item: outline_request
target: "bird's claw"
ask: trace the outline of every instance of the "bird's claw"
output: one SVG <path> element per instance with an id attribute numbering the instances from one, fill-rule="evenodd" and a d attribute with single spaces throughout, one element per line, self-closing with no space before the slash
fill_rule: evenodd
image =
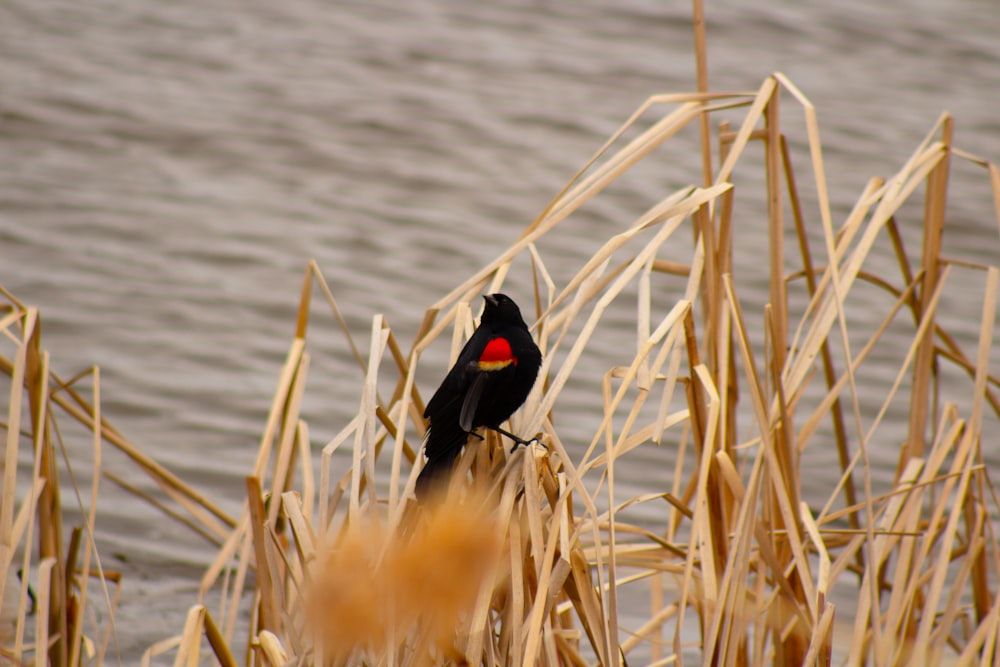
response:
<path id="1" fill-rule="evenodd" d="M 512 454 L 516 451 L 519 446 L 527 447 L 536 444 L 547 450 L 547 447 L 542 443 L 540 439 L 536 436 L 529 440 L 518 439 L 510 450 L 510 454 Z"/>

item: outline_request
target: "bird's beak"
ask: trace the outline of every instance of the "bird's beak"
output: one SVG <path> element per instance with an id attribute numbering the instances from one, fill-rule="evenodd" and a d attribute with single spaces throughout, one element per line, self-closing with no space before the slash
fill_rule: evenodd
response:
<path id="1" fill-rule="evenodd" d="M 490 294 L 483 297 L 487 303 L 491 306 L 496 307 L 498 304 L 498 302 L 494 295 Z"/>

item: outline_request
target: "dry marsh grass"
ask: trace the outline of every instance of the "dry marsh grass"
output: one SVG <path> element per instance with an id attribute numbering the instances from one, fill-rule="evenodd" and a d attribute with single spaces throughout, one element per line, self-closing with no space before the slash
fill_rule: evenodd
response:
<path id="1" fill-rule="evenodd" d="M 39 611 L 29 617 L 27 587 L 20 584 L 18 617 L 3 660 L 46 664 L 73 665 L 106 661 L 110 627 L 83 627 L 88 596 L 115 597 L 114 573 L 102 572 L 92 540 L 93 510 L 66 542 L 59 509 L 60 421 L 70 417 L 91 430 L 96 473 L 79 492 L 81 508 L 94 508 L 104 445 L 122 449 L 157 481 L 168 500 L 159 506 L 220 546 L 182 630 L 149 650 L 144 663 L 168 653 L 176 665 L 196 665 L 206 651 L 226 666 L 245 650 L 248 664 L 658 664 L 998 664 L 1000 555 L 994 530 L 1000 506 L 983 454 L 984 417 L 1000 410 L 990 366 L 999 270 L 941 255 L 950 170 L 957 161 L 980 167 L 997 206 L 982 222 L 1000 221 L 1000 173 L 994 165 L 952 146 L 952 119 L 945 114 L 894 175 L 870 181 L 846 216 L 837 220 L 831 209 L 816 111 L 788 78 L 775 73 L 752 92 L 702 92 L 649 98 L 510 247 L 430 308 L 408 351 L 382 316 L 374 316 L 366 344 L 355 341 L 317 264 L 306 269 L 297 325 L 247 485 L 245 511 L 233 518 L 143 454 L 101 417 L 99 372 L 64 382 L 54 375 L 40 343 L 38 313 L 10 296 L 0 327 L 14 353 L 0 362 L 11 379 L 0 517 L 0 571 L 35 571 Z M 501 290 L 515 261 L 531 266 L 535 303 L 521 302 L 545 357 L 539 381 L 511 427 L 520 434 L 540 433 L 544 445 L 509 453 L 493 435 L 461 456 L 447 502 L 419 511 L 411 499 L 424 424 L 415 374 L 429 345 L 450 346 L 453 356 L 474 325 L 471 305 L 480 293 Z M 649 203 L 645 213 L 613 231 L 565 284 L 556 284 L 537 243 L 636 164 L 670 155 L 670 139 L 690 125 L 702 136 L 702 169 L 691 185 Z M 310 302 L 316 289 L 337 318 L 362 372 L 357 413 L 314 459 L 307 424 L 299 415 L 309 367 Z M 603 384 L 584 389 L 602 398 L 601 420 L 584 443 L 560 438 L 560 394 L 577 379 L 596 330 L 611 303 L 634 297 L 635 333 L 624 363 L 603 369 Z M 735 170 L 762 170 L 768 207 L 768 255 L 758 266 L 770 294 L 762 312 L 750 312 L 732 271 L 739 200 L 731 181 Z M 983 297 L 976 345 L 963 348 L 936 317 L 956 267 L 980 274 Z M 885 401 L 863 407 L 858 385 L 876 345 L 891 326 L 908 334 Z M 870 451 L 882 439 L 891 404 L 908 405 L 891 489 L 875 489 Z M 880 325 L 859 348 L 845 312 L 862 282 L 885 292 Z M 640 453 L 660 462 L 670 483 L 635 494 L 623 480 L 622 464 Z M 821 505 L 802 499 L 816 485 L 802 470 L 831 448 L 837 451 L 839 481 Z M 804 118 L 809 169 L 793 169 L 778 107 Z M 923 205 L 920 259 L 912 260 L 902 244 L 897 213 L 914 201 Z M 623 597 L 646 599 L 642 623 L 626 627 Z M 889 248 L 898 262 L 893 272 L 872 266 L 874 248 Z M 666 245 L 691 248 L 686 263 L 664 259 Z M 789 306 L 790 284 L 805 284 L 804 308 Z M 33 455 L 30 478 L 19 479 L 18 454 Z M 800 201 L 797 184 L 810 180 L 816 204 Z M 942 365 L 959 370 L 965 382 L 940 382 Z M 735 129 L 711 121 L 722 113 L 742 115 Z M 222 604 L 211 611 L 203 602 L 209 590 L 222 591 Z M 654 294 L 677 294 L 672 308 L 656 308 Z M 233 645 L 239 625 L 246 625 L 249 647 Z M 240 600 L 254 598 L 251 619 L 240 616 Z M 639 505 L 654 519 L 637 523 L 630 512 Z M 338 450 L 350 451 L 350 466 L 336 466 Z M 751 334 L 750 321 L 763 322 L 762 340 Z M 845 610 L 833 603 L 835 589 L 849 600 Z M 75 389 L 89 381 L 90 399 Z M 747 149 L 760 143 L 763 161 Z"/>

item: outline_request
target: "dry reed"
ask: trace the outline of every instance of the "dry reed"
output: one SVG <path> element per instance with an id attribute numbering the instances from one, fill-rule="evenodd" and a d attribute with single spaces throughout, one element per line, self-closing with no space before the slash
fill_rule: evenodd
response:
<path id="1" fill-rule="evenodd" d="M 214 616 L 200 599 L 179 635 L 150 648 L 145 660 L 175 650 L 175 665 L 196 664 L 206 643 L 220 664 L 232 665 L 240 599 L 253 596 L 249 654 L 254 664 L 619 664 L 627 660 L 661 664 L 998 664 L 1000 559 L 993 525 L 1000 509 L 982 451 L 984 416 L 1000 412 L 990 365 L 999 270 L 978 266 L 984 298 L 976 349 L 964 349 L 937 319 L 955 267 L 970 265 L 941 254 L 950 171 L 956 161 L 985 169 L 1000 220 L 1000 170 L 952 145 L 952 119 L 945 114 L 896 174 L 869 183 L 846 218 L 834 223 L 815 108 L 785 76 L 775 73 L 754 92 L 710 93 L 701 75 L 698 92 L 649 98 L 510 247 L 430 308 L 408 353 L 381 316 L 373 318 L 366 356 L 346 325 L 318 265 L 310 263 L 303 283 L 297 330 L 279 380 L 241 517 L 232 519 L 129 444 L 101 415 L 99 373 L 92 372 L 92 401 L 55 376 L 40 345 L 38 312 L 12 298 L 0 327 L 16 351 L 0 364 L 11 378 L 0 521 L 0 571 L 36 571 L 39 608 L 31 630 L 26 585 L 20 584 L 20 612 L 2 659 L 46 663 L 69 666 L 104 660 L 108 629 L 82 627 L 90 580 L 98 565 L 92 539 L 94 509 L 84 510 L 85 524 L 66 545 L 59 507 L 59 417 L 70 416 L 91 430 L 96 466 L 80 507 L 95 507 L 102 445 L 119 447 L 158 482 L 173 503 L 164 508 L 221 546 L 201 583 L 201 595 L 222 588 L 224 600 Z M 539 382 L 511 427 L 546 443 L 508 455 L 493 435 L 462 455 L 452 486 L 455 502 L 418 512 L 411 499 L 424 423 L 415 372 L 429 345 L 459 345 L 473 325 L 470 303 L 481 292 L 500 290 L 514 261 L 531 263 L 535 286 L 534 331 L 545 358 Z M 695 122 L 702 137 L 702 181 L 650 202 L 645 214 L 613 233 L 564 285 L 556 285 L 537 243 L 636 164 L 662 156 L 670 139 Z M 300 410 L 308 367 L 309 302 L 318 285 L 363 372 L 358 413 L 321 451 L 317 470 Z M 759 263 L 770 301 L 761 312 L 748 312 L 733 273 L 735 203 L 734 172 L 763 168 L 768 217 L 768 261 Z M 579 373 L 602 317 L 612 304 L 636 296 L 634 348 L 621 364 L 604 369 L 602 386 L 580 386 Z M 908 342 L 883 403 L 863 406 L 858 386 L 884 333 L 905 328 Z M 570 385 L 603 397 L 601 419 L 586 443 L 560 438 L 559 398 Z M 778 106 L 789 98 L 804 116 L 816 208 L 801 201 Z M 909 405 L 892 487 L 876 489 L 870 458 L 894 401 Z M 880 324 L 860 347 L 846 314 L 861 283 L 885 292 Z M 624 490 L 622 464 L 641 453 L 673 472 L 670 484 L 636 493 Z M 837 450 L 839 482 L 821 505 L 806 503 L 807 467 L 829 449 Z M 918 200 L 923 189 L 922 247 L 917 261 L 910 260 L 898 231 L 904 205 Z M 626 627 L 623 597 L 644 590 L 650 608 L 639 627 Z M 892 249 L 899 273 L 878 273 L 869 258 L 876 247 Z M 31 478 L 18 481 L 17 455 L 23 445 L 35 455 Z M 735 132 L 723 123 L 712 138 L 711 117 L 743 114 Z M 683 241 L 693 238 L 687 263 L 666 259 Z M 942 383 L 941 365 L 956 367 L 968 381 Z M 662 290 L 681 296 L 664 312 L 655 305 Z M 350 447 L 351 465 L 335 469 L 334 451 Z M 397 374 L 394 387 L 379 387 L 385 364 Z M 469 478 L 484 490 L 459 505 Z M 804 292 L 804 307 L 790 305 L 791 286 Z M 813 256 L 809 241 L 822 237 L 822 260 Z M 640 524 L 631 512 L 639 505 L 649 510 Z M 748 149 L 759 141 L 763 161 Z"/>

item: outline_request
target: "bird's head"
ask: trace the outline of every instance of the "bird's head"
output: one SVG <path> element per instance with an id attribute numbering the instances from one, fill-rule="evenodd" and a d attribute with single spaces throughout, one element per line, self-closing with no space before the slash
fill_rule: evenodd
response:
<path id="1" fill-rule="evenodd" d="M 495 294 L 484 295 L 485 302 L 485 306 L 482 317 L 482 322 L 487 323 L 497 323 L 518 324 L 526 327 L 519 309 L 512 299 L 503 294 L 497 293 Z"/>

